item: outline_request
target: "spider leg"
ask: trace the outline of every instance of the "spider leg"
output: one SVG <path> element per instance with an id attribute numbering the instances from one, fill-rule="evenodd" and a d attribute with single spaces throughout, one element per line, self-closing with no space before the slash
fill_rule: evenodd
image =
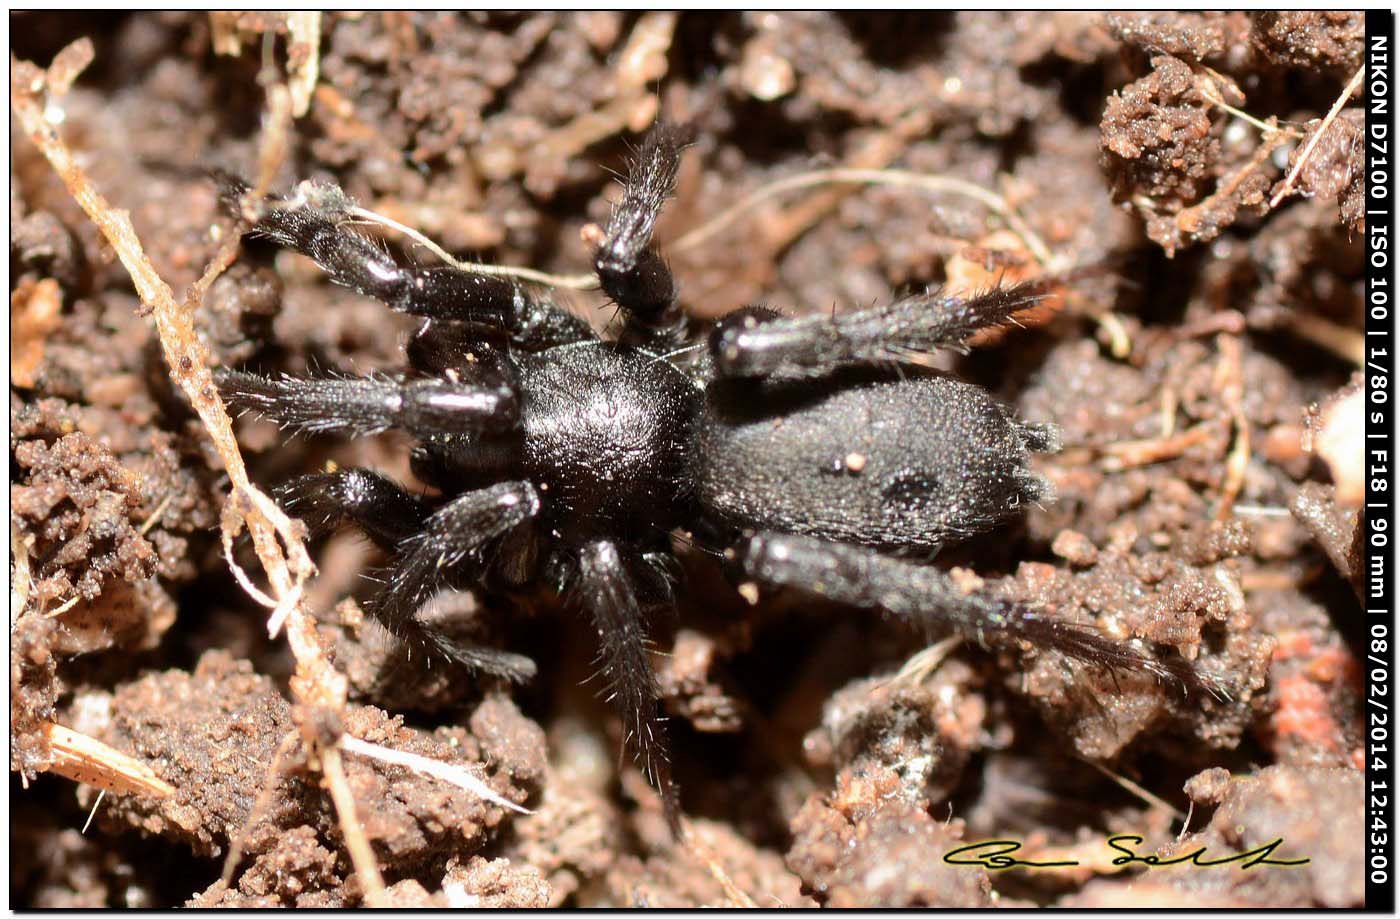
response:
<path id="1" fill-rule="evenodd" d="M 603 240 L 594 251 L 594 266 L 603 290 L 615 301 L 627 319 L 620 341 L 666 350 L 683 341 L 687 333 L 685 316 L 679 311 L 675 281 L 663 257 L 652 244 L 654 227 L 664 202 L 673 195 L 682 151 L 694 140 L 691 128 L 659 121 L 646 136 L 636 159 L 631 164 L 622 197 L 615 204 Z"/>
<path id="2" fill-rule="evenodd" d="M 908 354 L 958 346 L 980 329 L 1001 325 L 1040 300 L 1044 286 L 1037 281 L 990 289 L 971 297 L 941 297 L 934 293 L 908 297 L 889 304 L 833 316 L 817 315 L 775 319 L 769 310 L 742 309 L 723 318 L 710 333 L 709 348 L 718 376 L 751 378 L 820 376 L 845 366 L 904 361 Z"/>
<path id="3" fill-rule="evenodd" d="M 417 436 L 511 429 L 519 418 L 515 388 L 507 382 L 480 384 L 436 378 L 406 380 L 380 376 L 358 377 L 270 377 L 226 369 L 216 376 L 223 396 L 236 408 L 253 410 L 274 421 L 310 433 L 338 432 L 368 436 L 396 426 Z"/>
<path id="4" fill-rule="evenodd" d="M 410 537 L 399 541 L 398 549 L 390 565 L 386 586 L 368 603 L 365 610 L 390 632 L 408 645 L 410 653 L 419 652 L 430 658 L 443 657 L 475 669 L 517 681 L 532 677 L 536 669 L 529 658 L 456 642 L 415 618 L 417 612 L 443 584 L 445 577 L 470 558 L 478 557 L 484 548 L 538 514 L 540 503 L 534 488 L 528 482 L 507 482 L 461 495 L 427 516 Z"/>
<path id="5" fill-rule="evenodd" d="M 313 473 L 293 479 L 274 489 L 275 498 L 290 513 L 306 522 L 314 535 L 324 535 L 348 521 L 361 530 L 383 549 L 392 551 L 421 528 L 431 510 L 423 501 L 386 477 L 365 469 L 351 468 L 332 473 Z"/>
<path id="6" fill-rule="evenodd" d="M 400 266 L 378 242 L 354 230 L 350 222 L 353 203 L 338 186 L 302 183 L 291 198 L 270 202 L 251 232 L 308 256 L 320 266 L 334 282 L 380 300 L 394 310 L 427 318 L 473 323 L 506 331 L 517 344 L 533 349 L 594 338 L 587 324 L 546 298 L 533 296 L 517 283 L 504 276 L 471 273 L 451 266 Z M 219 175 L 221 198 L 226 208 L 237 216 L 239 199 L 247 184 L 229 175 Z"/>
<path id="7" fill-rule="evenodd" d="M 1192 691 L 1216 691 L 1204 683 L 1189 664 L 1175 660 L 1166 662 L 1109 639 L 1093 629 L 1071 624 L 1031 608 L 981 594 L 965 594 L 943 570 L 884 556 L 868 548 L 800 536 L 761 533 L 750 540 L 741 560 L 747 575 L 767 585 L 798 587 L 853 606 L 884 609 L 899 618 L 924 627 L 946 627 L 987 647 L 1022 641 L 1110 670 L 1143 671 Z"/>
<path id="8" fill-rule="evenodd" d="M 327 532 L 345 522 L 353 523 L 382 548 L 392 552 L 399 546 L 409 542 L 421 531 L 430 515 L 427 504 L 384 476 L 362 469 L 349 469 L 338 472 L 305 475 L 284 484 L 274 491 L 279 501 L 291 512 L 308 523 L 316 533 Z M 531 677 L 535 671 L 533 662 L 525 657 L 486 647 L 470 645 L 444 638 L 413 619 L 395 632 L 407 644 L 410 654 L 416 649 L 443 654 L 483 672 L 517 681 Z M 383 621 L 378 606 L 371 604 L 371 612 L 393 632 L 395 627 Z"/>
<path id="9" fill-rule="evenodd" d="M 596 542 L 585 546 L 579 556 L 579 596 L 590 612 L 598 633 L 607 697 L 621 716 L 626 734 L 626 744 L 662 797 L 667 820 L 678 839 L 681 833 L 679 798 L 671 774 L 668 737 L 657 708 L 659 692 L 647 653 L 644 620 L 631 580 L 614 543 Z"/>

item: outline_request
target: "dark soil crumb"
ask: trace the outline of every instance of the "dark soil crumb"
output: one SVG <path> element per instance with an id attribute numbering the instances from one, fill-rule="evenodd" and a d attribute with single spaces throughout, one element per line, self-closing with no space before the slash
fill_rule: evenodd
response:
<path id="1" fill-rule="evenodd" d="M 1113 36 L 1126 44 L 1149 51 L 1197 61 L 1205 61 L 1220 58 L 1249 32 L 1248 20 L 1242 13 L 1155 11 L 1107 15 L 1106 23 Z"/>
<path id="2" fill-rule="evenodd" d="M 555 775 L 551 777 L 543 796 L 529 817 L 512 822 L 510 835 L 505 842 L 504 853 L 514 861 L 535 867 L 542 873 L 549 890 L 549 906 L 557 907 L 571 899 L 581 905 L 596 895 L 596 885 L 614 864 L 623 850 L 620 813 L 615 805 L 585 784 Z"/>
<path id="3" fill-rule="evenodd" d="M 127 684 L 110 697 L 85 696 L 80 710 L 72 713 L 82 730 L 142 759 L 179 790 L 174 797 L 157 803 L 127 797 L 103 809 L 99 819 L 108 826 L 123 822 L 148 832 L 182 838 L 198 852 L 219 856 L 246 827 L 244 854 L 254 865 L 240 876 L 237 895 L 302 904 L 343 880 L 343 864 L 338 869 L 339 830 L 332 811 L 296 761 L 288 762 L 260 819 L 246 826 L 276 751 L 292 729 L 289 707 L 268 680 L 226 655 L 215 652 L 205 656 L 192 674 L 172 671 Z M 355 754 L 345 755 L 349 783 L 359 800 L 378 802 L 368 818 L 375 851 L 386 871 L 403 872 L 485 844 L 500 826 L 505 810 L 447 783 Z M 504 699 L 486 699 L 471 716 L 470 730 L 444 727 L 433 734 L 410 729 L 370 707 L 349 710 L 346 729 L 362 740 L 447 762 L 486 765 L 486 781 L 502 796 L 523 803 L 538 786 L 544 765 L 541 735 Z"/>
<path id="4" fill-rule="evenodd" d="M 1155 851 L 1164 860 L 1206 848 L 1211 859 L 1255 851 L 1282 839 L 1282 844 L 1267 857 L 1275 861 L 1307 859 L 1306 863 L 1279 870 L 1241 870 L 1235 863 L 1212 867 L 1185 866 L 1136 875 L 1133 880 L 1097 880 L 1063 903 L 1070 908 L 1143 908 L 1182 902 L 1182 896 L 1199 908 L 1278 908 L 1291 905 L 1318 908 L 1357 908 L 1364 904 L 1364 866 L 1361 849 L 1354 843 L 1363 833 L 1363 776 L 1356 770 L 1271 766 L 1253 774 L 1234 777 L 1212 775 L 1209 783 L 1189 782 L 1187 788 L 1198 805 L 1217 806 L 1207 825 Z"/>
<path id="5" fill-rule="evenodd" d="M 1279 66 L 1308 69 L 1327 68 L 1348 77 L 1360 66 L 1365 23 L 1363 14 L 1355 11 L 1261 11 L 1253 14 L 1254 28 L 1251 34 L 1252 45 L 1270 62 Z"/>
<path id="6" fill-rule="evenodd" d="M 156 551 L 138 532 L 131 518 L 141 502 L 141 482 L 121 465 L 111 451 L 77 428 L 73 418 L 52 418 L 20 411 L 11 432 L 14 459 L 24 485 L 11 486 L 12 514 L 27 523 L 35 536 L 27 550 L 39 564 L 34 572 L 33 599 L 45 608 L 74 596 L 91 601 L 101 594 L 104 582 L 118 577 L 129 582 L 142 581 L 155 574 Z"/>
<path id="7" fill-rule="evenodd" d="M 1304 594 L 1270 585 L 1251 594 L 1251 608 L 1255 610 L 1261 626 L 1275 636 L 1277 642 L 1269 672 L 1271 707 L 1267 721 L 1258 726 L 1260 738 L 1280 762 L 1303 765 L 1347 766 L 1358 769 L 1362 766 L 1361 666 L 1347 641 L 1338 632 L 1322 606 Z"/>
<path id="8" fill-rule="evenodd" d="M 347 751 L 343 764 L 393 907 L 562 906 L 1354 906 L 1360 902 L 1362 701 L 1357 622 L 1357 502 L 1348 428 L 1365 306 L 1361 99 L 1350 98 L 1303 161 L 1303 150 L 1362 62 L 1364 17 L 1355 12 L 939 13 L 697 13 L 326 13 L 308 112 L 294 123 L 274 191 L 308 178 L 335 180 L 363 205 L 420 230 L 460 257 L 574 275 L 590 268 L 583 228 L 606 219 L 628 154 L 658 113 L 697 127 L 659 233 L 689 314 L 703 320 L 754 302 L 795 314 L 852 309 L 941 284 L 954 291 L 1064 273 L 1041 316 L 927 364 L 986 385 L 1026 420 L 1058 424 L 1066 447 L 1036 461 L 1057 494 L 1003 530 L 938 556 L 962 580 L 1194 667 L 1217 692 L 1193 696 L 1145 674 L 1111 674 L 1024 647 L 948 645 L 873 615 L 790 593 L 747 603 L 712 558 L 685 551 L 677 619 L 657 618 L 654 656 L 693 845 L 674 843 L 641 772 L 617 759 L 621 729 L 595 697 L 588 628 L 548 591 L 510 601 L 465 592 L 442 595 L 422 612 L 458 636 L 531 655 L 540 675 L 518 688 L 408 661 L 361 612 L 385 558 L 348 532 L 312 545 L 321 573 L 306 599 L 351 697 L 339 728 L 372 743 L 462 765 L 531 814 L 518 814 L 438 780 Z M 158 340 L 123 268 L 31 144 L 11 128 L 11 634 L 12 902 L 21 907 L 349 907 L 364 896 L 290 704 L 291 655 L 229 573 L 217 532 L 228 482 L 201 425 L 170 380 Z M 263 114 L 263 28 L 279 67 L 291 36 L 276 14 L 240 14 L 241 54 L 215 48 L 222 29 L 205 13 L 26 14 L 14 13 L 13 53 L 44 66 L 74 38 L 92 37 L 97 58 L 62 100 L 60 132 L 113 205 L 127 210 L 159 273 L 181 299 L 226 238 L 209 168 L 255 175 Z M 250 239 L 193 314 L 214 363 L 264 372 L 395 371 L 415 321 L 330 282 L 307 260 Z M 1032 851 L 1090 853 L 1109 832 L 1137 833 L 1153 851 L 1244 851 L 1280 835 L 1302 869 L 994 872 L 943 863 L 943 852 L 976 839 L 1017 837 Z M 264 487 L 331 465 L 371 467 L 417 488 L 403 437 L 291 438 L 252 416 L 235 422 L 252 479 Z M 177 790 L 166 800 L 105 794 L 52 774 L 46 724 L 67 725 L 142 761 Z M 1001 197 L 1020 224 L 976 196 L 906 186 L 829 184 L 773 196 L 697 246 L 673 243 L 773 182 L 830 167 L 898 170 L 959 180 Z M 614 313 L 597 291 L 555 291 L 560 301 L 601 328 Z M 432 255 L 389 234 L 385 246 L 427 264 Z M 225 886 L 222 860 L 239 838 L 243 853 Z"/>
<path id="9" fill-rule="evenodd" d="M 536 908 L 548 905 L 552 892 L 550 886 L 543 878 L 539 869 L 533 866 L 514 866 L 509 859 L 486 860 L 476 855 L 462 865 L 454 859 L 448 866 L 442 882 L 442 889 L 450 908 Z"/>
<path id="10" fill-rule="evenodd" d="M 1273 639 L 1255 628 L 1244 601 L 1237 568 L 1226 560 L 1249 551 L 1242 527 L 1216 527 L 1182 534 L 1182 547 L 1175 553 L 1123 552 L 1124 539 L 1099 551 L 1093 565 L 1075 573 L 1041 563 L 1023 563 L 1002 589 L 1017 601 L 1053 608 L 1070 621 L 1092 621 L 1094 611 L 1114 611 L 1117 621 L 1098 619 L 1096 627 L 1109 634 L 1141 638 L 1158 647 L 1168 647 L 1192 661 L 1199 676 L 1213 683 L 1219 696 L 1197 697 L 1170 680 L 1160 680 L 1148 674 L 1086 673 L 1040 654 L 1021 666 L 1022 674 L 1009 679 L 1031 698 L 1048 724 L 1065 733 L 1081 756 L 1099 760 L 1116 758 L 1138 735 L 1179 734 L 1214 748 L 1234 748 L 1259 715 Z M 1081 693 L 1096 694 L 1100 704 L 1085 707 Z"/>
<path id="11" fill-rule="evenodd" d="M 986 699 L 966 686 L 976 678 L 969 668 L 958 661 L 948 661 L 923 683 L 907 677 L 880 677 L 857 681 L 833 694 L 827 701 L 820 728 L 805 737 L 803 745 L 809 763 L 862 773 L 874 769 L 892 771 L 904 782 L 903 794 L 931 805 L 946 799 L 958 785 L 970 755 L 981 748 L 986 716 Z"/>
<path id="12" fill-rule="evenodd" d="M 1317 482 L 1306 482 L 1299 487 L 1290 505 L 1290 510 L 1324 550 L 1337 571 L 1352 584 L 1358 596 L 1362 595 L 1363 566 L 1362 521 L 1359 509 L 1339 506 L 1335 499 L 1335 489 Z"/>
<path id="13" fill-rule="evenodd" d="M 1220 140 L 1214 136 L 1208 103 L 1198 87 L 1195 71 L 1180 59 L 1165 54 L 1151 58 L 1152 73 L 1108 99 L 1101 131 L 1111 173 L 1116 174 L 1115 195 L 1124 200 L 1140 195 L 1152 200 L 1158 209 L 1193 202 L 1203 196 L 1220 155 Z"/>
<path id="14" fill-rule="evenodd" d="M 739 702 L 724 690 L 722 674 L 714 674 L 716 647 L 713 639 L 694 631 L 683 629 L 677 632 L 669 657 L 658 670 L 657 679 L 660 695 L 668 709 L 684 718 L 698 731 L 710 733 L 732 733 L 743 729 L 743 714 Z"/>
<path id="15" fill-rule="evenodd" d="M 815 903 L 800 892 L 798 879 L 787 871 L 779 854 L 757 848 L 726 826 L 708 821 L 693 821 L 692 826 L 693 839 L 685 846 L 671 846 L 644 859 L 626 855 L 605 878 L 606 904 L 621 907 L 675 908 L 729 907 L 755 905 L 766 907 L 812 907 Z M 713 857 L 729 883 L 723 883 L 694 854 L 701 847 Z M 743 897 L 730 894 L 736 889 Z"/>
<path id="16" fill-rule="evenodd" d="M 812 796 L 793 822 L 794 843 L 787 856 L 788 867 L 802 879 L 803 890 L 828 907 L 965 908 L 992 906 L 995 901 L 987 874 L 982 868 L 948 865 L 942 856 L 961 842 L 960 821 L 945 822 L 932 817 L 926 808 L 900 793 L 901 778 L 893 772 L 879 767 L 861 771 L 843 770 L 833 791 Z"/>
<path id="17" fill-rule="evenodd" d="M 1362 149 L 1365 113 L 1358 109 L 1348 109 L 1324 128 L 1321 119 L 1308 123 L 1305 136 L 1289 159 L 1290 172 L 1298 165 L 1304 151 L 1317 135 L 1322 133 L 1298 172 L 1297 187 L 1300 193 L 1337 204 L 1340 222 L 1352 233 L 1363 234 L 1364 185 Z"/>
<path id="18" fill-rule="evenodd" d="M 10 686 L 11 768 L 27 781 L 50 765 L 52 753 L 48 739 L 40 730 L 44 723 L 53 721 L 58 700 L 65 688 L 57 676 L 58 660 L 52 649 L 60 626 L 53 620 L 30 616 L 23 618 L 11 632 L 10 655 Z"/>
<path id="19" fill-rule="evenodd" d="M 1258 157 L 1268 150 L 1256 147 L 1248 158 L 1225 146 L 1224 120 L 1214 105 L 1235 90 L 1234 103 L 1242 101 L 1234 87 L 1170 54 L 1158 54 L 1151 59 L 1152 73 L 1108 99 L 1101 126 L 1105 166 L 1112 178 L 1115 199 L 1137 210 L 1145 218 L 1147 235 L 1170 255 L 1190 244 L 1211 241 L 1239 218 L 1242 207 L 1261 211 L 1278 167 Z"/>
<path id="20" fill-rule="evenodd" d="M 226 889 L 220 881 L 200 895 L 191 899 L 187 906 L 198 908 L 274 908 L 287 905 L 334 908 L 348 905 L 341 893 L 343 869 L 336 854 L 321 844 L 315 828 L 303 825 L 284 831 L 273 848 L 258 855 L 240 876 L 236 889 Z"/>

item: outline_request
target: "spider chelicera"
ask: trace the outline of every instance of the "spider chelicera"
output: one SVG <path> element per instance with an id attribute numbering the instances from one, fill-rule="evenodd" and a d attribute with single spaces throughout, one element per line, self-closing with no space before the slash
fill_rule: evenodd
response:
<path id="1" fill-rule="evenodd" d="M 408 370 L 400 375 L 294 377 L 225 372 L 219 383 L 228 402 L 304 431 L 367 434 L 400 427 L 415 438 L 412 471 L 438 494 L 416 494 L 370 470 L 352 469 L 301 476 L 278 489 L 281 502 L 318 532 L 353 523 L 390 554 L 385 583 L 366 610 L 412 650 L 518 681 L 534 674 L 534 663 L 522 656 L 449 638 L 416 617 L 421 607 L 443 588 L 465 584 L 499 594 L 545 581 L 577 597 L 596 625 L 607 693 L 623 719 L 628 745 L 661 794 L 674 829 L 680 812 L 644 629 L 649 605 L 668 602 L 673 532 L 727 555 L 739 576 L 766 586 L 792 586 L 990 644 L 1025 642 L 1107 668 L 1141 670 L 1189 684 L 1190 665 L 1152 656 L 1039 610 L 963 589 L 927 561 L 937 549 L 998 526 L 1050 491 L 1028 462 L 1031 454 L 1059 448 L 1054 427 L 1021 422 L 977 385 L 899 365 L 911 353 L 959 345 L 979 329 L 1003 324 L 1039 299 L 1035 284 L 998 287 L 967 299 L 927 294 L 841 315 L 785 318 L 766 308 L 746 307 L 701 330 L 679 309 L 676 284 L 651 235 L 691 135 L 684 127 L 659 123 L 645 138 L 593 260 L 597 278 L 621 312 L 620 332 L 609 341 L 544 295 L 507 278 L 444 267 L 403 266 L 351 226 L 349 198 L 332 186 L 301 185 L 294 196 L 271 202 L 251 231 L 311 257 L 335 281 L 424 320 L 407 345 Z M 245 186 L 224 177 L 223 199 L 235 203 Z"/>

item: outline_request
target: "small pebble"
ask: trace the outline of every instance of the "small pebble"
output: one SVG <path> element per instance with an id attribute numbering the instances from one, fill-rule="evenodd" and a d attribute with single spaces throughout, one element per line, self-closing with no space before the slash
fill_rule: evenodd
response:
<path id="1" fill-rule="evenodd" d="M 1090 567 L 1097 561 L 1097 548 L 1086 536 L 1074 530 L 1066 529 L 1060 531 L 1054 539 L 1051 548 L 1052 552 L 1077 567 Z"/>

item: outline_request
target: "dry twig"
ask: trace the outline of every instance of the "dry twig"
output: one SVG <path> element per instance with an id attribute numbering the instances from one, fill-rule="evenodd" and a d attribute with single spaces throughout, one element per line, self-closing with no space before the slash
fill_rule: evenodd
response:
<path id="1" fill-rule="evenodd" d="M 739 217 L 772 199 L 796 190 L 834 184 L 866 184 L 914 188 L 924 192 L 962 195 L 978 201 L 1004 220 L 1041 263 L 1049 263 L 1052 257 L 1049 249 L 1001 195 L 969 181 L 952 176 L 919 173 L 892 168 L 833 168 L 800 173 L 768 184 L 755 191 L 701 226 L 683 235 L 669 247 L 672 252 L 678 253 L 702 244 L 724 230 Z"/>
<path id="2" fill-rule="evenodd" d="M 1160 462 L 1180 456 L 1188 449 L 1209 440 L 1213 424 L 1204 422 L 1171 437 L 1116 442 L 1101 448 L 1106 455 L 1101 462 L 1106 471 L 1119 471 Z"/>
<path id="3" fill-rule="evenodd" d="M 272 589 L 271 598 L 254 588 L 250 591 L 275 606 L 269 625 L 275 632 L 283 621 L 297 666 L 291 682 L 306 742 L 315 749 L 317 710 L 341 711 L 347 695 L 347 681 L 327 660 L 313 621 L 301 603 L 305 583 L 315 570 L 301 537 L 305 529 L 294 524 L 248 477 L 228 416 L 209 368 L 208 353 L 195 331 L 192 309 L 236 251 L 236 243 L 226 244 L 182 306 L 148 259 L 126 211 L 116 210 L 95 188 L 53 126 L 62 120 L 48 87 L 68 85 L 93 58 L 91 41 L 83 38 L 59 54 L 48 72 L 12 56 L 11 107 L 22 127 L 61 178 L 69 192 L 109 242 L 131 278 L 144 307 L 152 313 L 171 377 L 193 405 L 225 466 L 233 490 L 221 515 L 226 549 L 246 526 Z M 355 814 L 354 802 L 344 778 L 338 750 L 332 747 L 321 760 L 352 858 L 369 902 L 378 903 L 384 884 Z M 269 119 L 260 158 L 260 188 L 269 185 L 278 165 L 278 151 L 284 149 L 292 105 L 287 87 L 273 84 L 269 91 Z M 253 588 L 245 575 L 244 586 Z"/>
<path id="4" fill-rule="evenodd" d="M 284 30 L 288 33 L 287 56 L 289 76 L 288 85 L 293 101 L 293 113 L 298 117 L 307 114 L 319 76 L 319 51 L 322 13 L 309 11 L 210 11 L 210 17 L 213 47 L 216 53 L 237 57 L 241 52 L 244 33 L 256 34 Z"/>
<path id="5" fill-rule="evenodd" d="M 319 756 L 322 772 L 336 808 L 345 843 L 361 885 L 365 903 L 372 908 L 381 908 L 387 905 L 385 897 L 385 885 L 376 860 L 363 829 L 358 820 L 356 805 L 345 774 L 339 748 L 327 747 L 321 750 Z"/>
<path id="6" fill-rule="evenodd" d="M 1222 398 L 1230 412 L 1235 435 L 1233 445 L 1226 462 L 1226 475 L 1222 485 L 1221 498 L 1214 517 L 1222 521 L 1230 515 L 1235 501 L 1243 488 L 1245 475 L 1251 455 L 1250 427 L 1243 408 L 1243 349 L 1239 335 L 1223 333 L 1217 339 L 1222 358 L 1216 374 Z"/>
<path id="7" fill-rule="evenodd" d="M 72 780 L 117 794 L 143 794 L 164 798 L 174 794 L 175 788 L 159 777 L 150 766 L 93 738 L 52 722 L 46 722 L 41 729 L 51 747 L 53 754 L 48 770 Z"/>
<path id="8" fill-rule="evenodd" d="M 1323 135 L 1356 90 L 1361 85 L 1365 72 L 1364 64 L 1353 76 L 1315 131 L 1282 184 L 1270 200 L 1270 207 L 1274 208 L 1292 191 L 1295 181 Z"/>
<path id="9" fill-rule="evenodd" d="M 537 145 L 532 157 L 557 163 L 582 153 L 587 147 L 624 129 L 639 133 L 655 120 L 660 99 L 647 88 L 649 84 L 664 77 L 668 68 L 668 54 L 679 15 L 673 11 L 652 11 L 642 15 L 634 26 L 626 44 L 617 55 L 619 63 L 614 75 L 614 96 L 600 108 L 579 115 L 563 126 L 546 134 Z"/>
<path id="10" fill-rule="evenodd" d="M 127 212 L 113 208 L 92 184 L 53 126 L 51 103 L 45 98 L 49 75 L 32 64 L 12 58 L 11 106 L 20 124 L 63 181 L 70 194 L 107 239 L 130 276 L 145 307 L 151 311 L 171 376 L 196 410 L 226 468 L 233 490 L 225 516 L 226 527 L 247 527 L 277 597 L 291 597 L 314 570 L 298 532 L 288 517 L 249 480 L 229 419 L 209 370 L 207 350 L 196 333 L 191 312 L 182 308 L 146 256 Z M 296 655 L 302 698 L 337 705 L 344 697 L 344 682 L 324 658 L 310 622 L 298 622 L 294 635 L 289 635 Z M 92 44 L 84 38 L 60 55 L 79 48 L 84 65 L 92 59 Z"/>
<path id="11" fill-rule="evenodd" d="M 30 561 L 29 542 L 20 531 L 12 519 L 11 524 L 11 544 L 12 566 L 10 627 L 13 631 L 28 602 L 32 589 L 32 573 Z"/>

